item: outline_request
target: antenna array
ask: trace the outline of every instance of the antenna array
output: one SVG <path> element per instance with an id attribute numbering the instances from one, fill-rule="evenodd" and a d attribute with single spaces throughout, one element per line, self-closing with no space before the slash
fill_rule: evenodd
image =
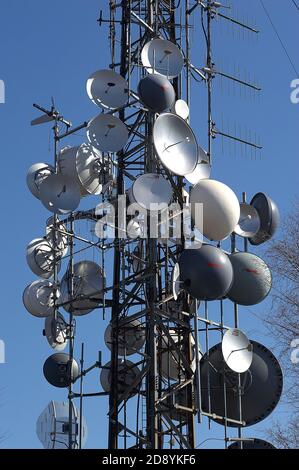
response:
<path id="1" fill-rule="evenodd" d="M 34 105 L 43 114 L 31 124 L 54 123 L 54 164 L 40 163 L 30 167 L 27 179 L 29 190 L 53 214 L 47 222 L 45 237 L 31 241 L 27 249 L 27 260 L 30 268 L 40 278 L 26 287 L 23 298 L 26 309 L 37 317 L 45 317 L 45 336 L 55 352 L 44 363 L 44 375 L 51 385 L 68 388 L 68 404 L 51 402 L 38 420 L 38 436 L 45 447 L 81 448 L 86 440 L 86 426 L 83 416 L 83 400 L 91 396 L 108 396 L 108 448 L 196 448 L 196 421 L 211 420 L 223 425 L 225 448 L 232 441 L 236 447 L 261 446 L 265 442 L 243 437 L 242 428 L 260 421 L 273 410 L 278 402 L 282 387 L 281 369 L 276 359 L 268 349 L 247 337 L 239 328 L 238 305 L 256 305 L 267 296 L 271 288 L 271 273 L 262 259 L 248 252 L 248 244 L 259 245 L 272 237 L 279 222 L 278 208 L 268 196 L 259 192 L 248 205 L 244 192 L 241 204 L 231 189 L 221 182 L 209 179 L 214 162 L 213 140 L 220 136 L 254 148 L 261 148 L 256 143 L 220 129 L 213 120 L 213 87 L 218 76 L 259 92 L 259 87 L 217 68 L 213 61 L 212 26 L 215 19 L 227 21 L 255 35 L 257 30 L 229 16 L 221 3 L 212 1 L 138 0 L 116 2 L 109 0 L 109 18 L 101 12 L 98 25 L 108 25 L 111 59 L 109 69 L 95 71 L 87 81 L 87 96 L 102 112 L 76 127 L 62 116 L 53 104 L 50 110 Z M 104 319 L 109 311 L 109 323 L 104 335 L 105 343 L 111 354 L 110 361 L 103 365 L 101 351 L 94 363 L 85 369 L 84 348 L 82 343 L 80 361 L 74 360 L 76 317 L 86 315 L 95 310 L 101 311 Z M 190 126 L 191 94 L 194 85 L 205 87 L 207 99 L 207 150 L 200 146 Z M 206 57 L 205 64 L 193 63 L 190 35 L 192 18 L 199 13 L 202 24 Z M 84 394 L 83 383 L 86 374 L 99 368 L 102 391 Z M 62 142 L 82 129 L 86 129 L 86 142 L 76 147 L 61 147 Z M 95 209 L 78 210 L 80 199 L 92 196 L 101 198 Z M 235 321 L 228 327 L 224 308 L 231 301 Z M 214 305 L 220 305 L 220 320 L 215 319 Z M 43 425 L 53 415 L 53 430 Z M 92 251 L 92 259 L 86 259 L 87 250 Z M 262 370 L 268 370 L 268 379 L 263 378 Z M 82 224 L 86 223 L 86 235 L 82 235 Z M 79 411 L 74 405 L 74 400 L 79 400 Z M 256 403 L 257 392 L 261 402 Z"/>

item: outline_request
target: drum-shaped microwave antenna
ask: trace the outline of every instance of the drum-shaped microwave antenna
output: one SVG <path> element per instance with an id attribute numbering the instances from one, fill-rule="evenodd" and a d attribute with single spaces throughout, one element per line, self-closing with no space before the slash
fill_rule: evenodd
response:
<path id="1" fill-rule="evenodd" d="M 253 237 L 249 238 L 249 242 L 253 245 L 259 245 L 263 243 L 272 238 L 277 229 L 279 225 L 280 219 L 279 211 L 277 206 L 272 199 L 263 193 L 257 193 L 253 198 L 250 203 L 256 210 L 259 216 L 260 220 L 260 229 Z"/>
<path id="2" fill-rule="evenodd" d="M 283 385 L 283 378 L 281 368 L 277 360 L 274 356 L 266 347 L 255 341 L 251 341 L 253 348 L 253 357 L 251 365 L 248 370 L 240 375 L 242 399 L 242 420 L 245 426 L 253 425 L 263 420 L 274 410 L 280 399 Z M 202 407 L 203 411 L 212 413 L 220 417 L 225 417 L 225 403 L 223 389 L 225 379 L 226 393 L 226 400 L 227 418 L 239 421 L 239 412 L 238 373 L 232 371 L 226 368 L 221 349 L 221 344 L 218 344 L 209 350 L 209 354 L 204 356 L 201 361 L 201 375 Z M 235 422 L 227 421 L 227 425 L 233 427 L 237 426 Z M 224 425 L 224 419 L 215 418 L 216 421 Z"/>
<path id="3" fill-rule="evenodd" d="M 54 297 L 59 298 L 60 293 L 58 289 L 54 287 L 52 283 L 47 280 L 36 280 L 27 286 L 24 291 L 23 296 L 23 301 L 24 305 L 28 312 L 34 316 L 41 318 L 50 316 L 54 314 Z"/>
<path id="4" fill-rule="evenodd" d="M 137 203 L 141 208 L 155 211 L 165 209 L 169 204 L 172 197 L 172 189 L 169 182 L 161 175 L 152 173 L 145 173 L 137 178 L 128 192 L 128 196 L 131 203 Z"/>
<path id="5" fill-rule="evenodd" d="M 184 61 L 183 55 L 177 45 L 168 40 L 156 38 L 146 43 L 142 50 L 141 55 L 142 64 L 150 74 L 157 73 L 163 75 L 170 79 L 178 76 L 183 69 Z"/>
<path id="6" fill-rule="evenodd" d="M 141 240 L 134 249 L 132 255 L 132 267 L 133 271 L 135 274 L 142 270 L 145 266 L 146 265 L 142 262 L 143 252 L 143 245 Z"/>
<path id="7" fill-rule="evenodd" d="M 194 133 L 185 120 L 172 113 L 164 113 L 159 116 L 155 122 L 153 130 L 153 139 L 156 152 L 164 166 L 177 175 L 184 176 L 192 172 L 195 168 L 198 162 L 198 145 Z"/>
<path id="8" fill-rule="evenodd" d="M 38 199 L 40 198 L 40 186 L 44 180 L 48 178 L 51 175 L 55 173 L 54 167 L 46 163 L 36 163 L 31 166 L 28 171 L 27 176 L 27 185 L 31 193 Z"/>
<path id="9" fill-rule="evenodd" d="M 230 289 L 227 295 L 229 299 L 241 305 L 256 305 L 265 299 L 271 290 L 272 284 L 272 278 L 270 269 L 262 259 L 252 253 L 242 252 L 231 254 L 229 257 L 233 267 L 234 275 L 234 279 Z"/>
<path id="10" fill-rule="evenodd" d="M 201 180 L 210 178 L 211 170 L 211 165 L 210 165 L 207 153 L 199 146 L 198 147 L 198 162 L 194 170 L 190 173 L 185 175 L 186 180 L 193 185 L 195 185 Z"/>
<path id="11" fill-rule="evenodd" d="M 101 151 L 106 152 L 116 152 L 121 150 L 126 144 L 128 140 L 128 131 L 126 125 L 118 118 L 112 115 L 108 114 L 100 114 L 91 120 L 88 125 L 87 130 L 87 137 L 92 146 Z"/>
<path id="12" fill-rule="evenodd" d="M 175 99 L 175 93 L 174 89 L 172 85 L 166 77 L 159 75 L 153 74 L 155 75 L 148 75 L 141 79 L 138 85 L 138 93 L 141 100 L 144 105 L 150 110 L 157 113 L 160 113 L 172 107 L 174 103 Z"/>
<path id="13" fill-rule="evenodd" d="M 71 277 L 69 271 L 66 272 L 62 279 L 60 288 L 61 292 L 61 303 L 64 309 L 69 312 L 72 306 L 74 316 L 86 315 L 96 308 L 103 299 L 104 279 L 104 274 L 102 268 L 94 262 L 89 260 L 85 260 L 74 264 L 73 287 L 73 300 L 71 297 Z"/>
<path id="14" fill-rule="evenodd" d="M 165 378 L 169 378 L 173 380 L 182 380 L 185 375 L 184 370 L 184 365 L 180 356 L 177 350 L 173 346 L 166 335 L 164 333 L 161 340 L 161 348 L 162 352 L 161 357 L 161 373 Z M 174 329 L 168 329 L 169 333 L 177 349 L 184 355 L 184 337 Z M 192 363 L 191 368 L 195 371 L 195 343 L 193 338 L 191 335 L 192 353 Z"/>
<path id="15" fill-rule="evenodd" d="M 222 352 L 224 360 L 228 367 L 232 370 L 236 372 L 241 373 L 246 372 L 249 368 L 252 362 L 253 354 L 253 350 L 252 345 L 245 334 L 241 330 L 237 329 L 228 329 L 224 335 L 222 341 Z"/>
<path id="16" fill-rule="evenodd" d="M 256 235 L 260 228 L 260 219 L 258 213 L 254 207 L 249 204 L 244 203 L 240 203 L 240 218 L 237 226 L 235 227 L 234 232 L 238 235 L 244 238 L 252 237 Z"/>
<path id="17" fill-rule="evenodd" d="M 226 185 L 218 181 L 207 179 L 203 179 L 196 184 L 191 192 L 190 198 L 192 213 L 196 227 L 208 239 L 217 241 L 222 240 L 229 236 L 235 228 L 240 218 L 240 207 L 239 202 L 234 192 Z M 203 220 L 196 215 L 199 210 L 200 214 L 203 208 Z M 198 224 L 198 219 L 201 223 Z M 200 226 L 202 221 L 202 226 Z"/>
<path id="18" fill-rule="evenodd" d="M 45 362 L 43 368 L 43 372 L 46 379 L 50 384 L 54 386 L 59 388 L 63 388 L 67 387 L 74 381 L 75 381 L 79 374 L 79 367 L 76 361 L 74 360 L 71 362 L 69 354 L 61 353 L 55 353 L 49 357 Z"/>
<path id="19" fill-rule="evenodd" d="M 52 248 L 56 248 L 58 250 L 59 256 L 63 257 L 67 255 L 69 245 L 68 242 L 68 234 L 67 229 L 65 225 L 62 221 L 58 220 L 57 219 L 56 226 L 54 220 L 54 216 L 51 216 L 46 223 L 46 239 Z"/>
<path id="20" fill-rule="evenodd" d="M 146 336 L 145 329 L 138 320 L 127 321 L 124 325 L 119 326 L 117 331 L 118 339 L 118 356 L 128 356 L 134 354 L 142 348 L 145 342 Z M 111 350 L 112 344 L 111 334 L 112 328 L 110 323 L 105 330 L 104 338 L 106 346 Z"/>
<path id="21" fill-rule="evenodd" d="M 214 300 L 222 298 L 228 293 L 233 281 L 233 268 L 228 256 L 220 249 L 210 245 L 205 245 L 200 248 L 189 249 L 185 249 L 182 253 L 179 259 L 180 277 L 182 287 L 193 297 L 199 300 Z"/>
<path id="22" fill-rule="evenodd" d="M 72 178 L 78 185 L 80 189 L 81 196 L 85 196 L 90 194 L 97 195 L 101 193 L 103 184 L 107 177 L 107 161 L 106 164 L 104 158 L 99 151 L 90 144 L 82 144 L 81 146 L 73 147 L 66 147 L 59 152 L 58 160 L 60 171 L 63 174 Z"/>
<path id="23" fill-rule="evenodd" d="M 63 316 L 59 312 L 56 319 L 53 315 L 45 319 L 45 335 L 48 342 L 51 347 L 58 352 L 63 351 L 67 345 L 68 341 L 68 326 Z"/>
<path id="24" fill-rule="evenodd" d="M 36 431 L 38 438 L 45 449 L 69 449 L 69 402 L 61 402 L 51 401 L 46 408 L 41 414 L 37 420 Z M 78 410 L 71 401 L 72 413 L 72 428 L 71 432 L 72 438 L 72 449 L 79 449 L 80 435 L 80 429 L 81 431 L 81 449 L 86 445 L 87 435 L 87 426 L 84 418 L 82 415 L 82 423 L 80 423 L 80 414 Z"/>
<path id="25" fill-rule="evenodd" d="M 55 258 L 53 249 L 47 240 L 40 238 L 31 241 L 28 246 L 26 252 L 26 259 L 29 267 L 32 271 L 36 275 L 45 279 L 49 278 L 53 275 L 54 269 L 54 264 Z M 58 257 L 57 269 L 60 270 L 61 264 Z"/>
<path id="26" fill-rule="evenodd" d="M 140 373 L 140 369 L 133 363 L 131 361 L 122 359 L 118 359 L 118 394 L 121 395 L 125 393 L 127 389 L 133 385 L 137 378 Z M 105 392 L 109 393 L 111 388 L 111 362 L 108 362 L 102 369 L 100 376 L 100 380 L 102 388 Z M 129 395 L 132 396 L 138 393 L 138 383 L 135 389 L 134 387 Z"/>
<path id="27" fill-rule="evenodd" d="M 91 101 L 98 106 L 107 109 L 115 109 L 124 106 L 128 100 L 128 82 L 120 75 L 112 70 L 98 70 L 91 75 L 87 81 L 86 87 L 87 93 Z"/>
<path id="28" fill-rule="evenodd" d="M 130 220 L 127 225 L 127 234 L 128 238 L 134 239 L 139 237 L 143 237 L 144 231 L 142 221 L 135 218 L 134 218 Z"/>
<path id="29" fill-rule="evenodd" d="M 171 394 L 171 395 L 161 402 L 161 406 L 163 414 L 168 416 L 174 421 L 179 421 L 182 425 L 188 418 L 190 416 L 191 408 L 190 409 L 192 398 L 191 400 L 191 395 L 189 387 L 185 386 L 177 391 Z"/>
<path id="30" fill-rule="evenodd" d="M 77 209 L 80 202 L 80 190 L 78 185 L 71 177 L 60 174 L 55 174 L 50 176 L 45 180 L 44 180 L 40 186 L 40 199 L 44 206 L 51 212 L 59 214 L 67 214 Z"/>
<path id="31" fill-rule="evenodd" d="M 174 299 L 176 301 L 182 289 L 182 285 L 180 279 L 180 268 L 179 263 L 176 263 L 173 268 L 171 276 L 172 291 Z"/>
<path id="32" fill-rule="evenodd" d="M 186 120 L 188 119 L 190 112 L 188 104 L 182 99 L 180 99 L 176 101 L 173 108 L 173 112 L 183 119 Z"/>

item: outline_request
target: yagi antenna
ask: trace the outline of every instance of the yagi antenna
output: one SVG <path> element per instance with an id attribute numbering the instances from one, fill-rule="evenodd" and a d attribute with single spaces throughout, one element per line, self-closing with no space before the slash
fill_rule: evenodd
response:
<path id="1" fill-rule="evenodd" d="M 65 120 L 63 116 L 55 109 L 54 100 L 53 96 L 51 100 L 52 101 L 52 105 L 51 110 L 48 110 L 43 107 L 39 105 L 34 103 L 33 107 L 37 109 L 43 113 L 43 115 L 31 121 L 31 126 L 39 125 L 42 124 L 53 121 L 58 121 L 66 125 L 67 128 L 70 128 L 73 124 L 69 121 Z"/>

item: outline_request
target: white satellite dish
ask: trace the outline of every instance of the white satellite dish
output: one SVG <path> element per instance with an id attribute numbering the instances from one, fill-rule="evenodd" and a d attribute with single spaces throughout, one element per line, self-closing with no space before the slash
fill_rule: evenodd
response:
<path id="1" fill-rule="evenodd" d="M 34 274 L 38 276 L 46 279 L 50 278 L 53 274 L 54 270 L 54 262 L 55 258 L 53 249 L 49 243 L 49 242 L 44 239 L 40 238 L 31 241 L 28 246 L 26 252 L 26 258 L 28 265 Z M 57 268 L 59 272 L 61 266 L 60 262 L 58 257 Z"/>
<path id="2" fill-rule="evenodd" d="M 165 209 L 165 207 L 169 205 L 172 197 L 172 189 L 169 183 L 162 175 L 151 173 L 145 173 L 137 178 L 128 192 L 128 196 L 131 203 L 137 203 L 141 208 L 155 211 Z"/>
<path id="3" fill-rule="evenodd" d="M 164 113 L 159 116 L 155 122 L 153 130 L 153 140 L 156 151 L 163 165 L 175 174 L 183 176 L 194 171 L 195 168 L 198 162 L 198 146 L 195 135 L 184 119 L 172 113 Z"/>
<path id="4" fill-rule="evenodd" d="M 173 268 L 171 276 L 172 291 L 173 293 L 174 300 L 178 300 L 177 299 L 181 291 L 180 273 L 179 264 L 180 263 L 176 263 Z"/>
<path id="5" fill-rule="evenodd" d="M 101 267 L 97 264 L 88 260 L 84 260 L 74 264 L 74 275 L 73 279 L 74 295 L 72 304 L 70 304 L 71 299 L 70 290 L 70 284 L 71 280 L 68 270 L 62 279 L 60 288 L 61 292 L 61 303 L 64 309 L 69 312 L 72 305 L 73 309 L 73 314 L 77 316 L 88 314 L 96 308 L 102 300 L 103 298 L 104 281 L 105 277 Z"/>
<path id="6" fill-rule="evenodd" d="M 108 166 L 100 152 L 90 144 L 82 144 L 81 146 L 73 147 L 66 147 L 59 152 L 58 160 L 60 173 L 71 178 L 79 185 L 81 196 L 85 196 L 91 194 L 97 195 L 101 193 L 103 184 L 107 179 L 107 172 Z"/>
<path id="7" fill-rule="evenodd" d="M 192 210 L 192 214 L 196 228 L 201 231 L 204 236 L 211 240 L 217 241 L 225 239 L 232 233 L 236 226 L 240 217 L 240 207 L 238 199 L 234 192 L 226 185 L 218 181 L 209 179 L 202 179 L 193 187 L 190 196 L 190 201 Z"/>
<path id="8" fill-rule="evenodd" d="M 51 401 L 46 408 L 41 414 L 37 420 L 36 431 L 38 438 L 45 449 L 69 449 L 69 402 L 61 402 Z M 82 449 L 86 445 L 87 437 L 87 426 L 84 418 L 82 415 L 82 422 L 80 425 L 80 412 L 71 401 L 72 411 L 72 449 L 79 449 L 80 433 L 80 429 L 82 430 L 81 439 L 81 445 Z"/>
<path id="9" fill-rule="evenodd" d="M 24 305 L 28 312 L 34 316 L 41 318 L 50 316 L 54 314 L 54 297 L 59 298 L 59 290 L 54 288 L 54 285 L 47 280 L 36 280 L 27 286 L 24 291 L 23 296 L 23 301 Z"/>
<path id="10" fill-rule="evenodd" d="M 184 59 L 182 53 L 175 43 L 168 40 L 156 38 L 146 43 L 142 50 L 141 55 L 142 64 L 146 69 L 148 73 L 158 73 L 171 79 L 177 77 L 182 71 L 184 63 Z"/>
<path id="11" fill-rule="evenodd" d="M 182 99 L 180 99 L 175 102 L 173 111 L 180 117 L 185 120 L 187 120 L 189 116 L 190 112 L 188 104 Z"/>
<path id="12" fill-rule="evenodd" d="M 241 237 L 246 238 L 252 237 L 257 234 L 260 229 L 260 218 L 258 213 L 256 209 L 252 205 L 244 203 L 240 203 L 240 218 L 238 224 L 235 229 L 234 232 Z"/>
<path id="13" fill-rule="evenodd" d="M 118 359 L 118 394 L 120 395 L 124 394 L 129 387 L 132 386 L 136 379 L 140 373 L 140 369 L 136 366 L 131 361 L 124 359 Z M 108 362 L 102 369 L 100 376 L 100 380 L 102 387 L 105 392 L 109 393 L 111 388 L 111 374 L 110 370 L 111 366 L 111 362 Z M 132 391 L 130 397 L 137 393 L 137 388 L 134 388 Z"/>
<path id="14" fill-rule="evenodd" d="M 210 178 L 211 170 L 211 165 L 210 165 L 207 153 L 198 145 L 198 162 L 194 170 L 190 173 L 185 175 L 186 180 L 193 185 L 195 185 L 201 180 Z"/>
<path id="15" fill-rule="evenodd" d="M 103 108 L 114 109 L 124 106 L 128 100 L 128 84 L 125 79 L 113 70 L 99 70 L 92 74 L 87 81 L 86 87 L 88 96 L 94 104 Z"/>
<path id="16" fill-rule="evenodd" d="M 252 345 L 245 334 L 241 330 L 237 329 L 230 329 L 226 331 L 223 337 L 222 344 L 222 352 L 224 360 L 228 367 L 232 370 L 238 373 L 243 373 L 247 371 L 251 365 L 253 357 L 253 349 Z"/>
<path id="17" fill-rule="evenodd" d="M 29 189 L 33 196 L 35 196 L 38 200 L 40 197 L 40 186 L 44 180 L 48 178 L 51 175 L 55 173 L 54 167 L 46 163 L 36 163 L 31 166 L 28 171 L 27 176 L 27 185 Z"/>
<path id="18" fill-rule="evenodd" d="M 46 223 L 46 239 L 53 249 L 56 247 L 58 249 L 60 257 L 66 256 L 68 249 L 68 238 L 66 226 L 59 219 L 57 222 L 57 230 L 55 230 L 54 225 L 54 216 L 51 216 Z M 55 234 L 56 231 L 56 236 Z"/>
<path id="19" fill-rule="evenodd" d="M 87 135 L 88 139 L 92 146 L 104 152 L 116 152 L 121 150 L 126 144 L 128 140 L 128 130 L 125 124 L 118 118 L 112 115 L 108 114 L 100 114 L 91 120 L 88 124 L 87 131 Z"/>
<path id="20" fill-rule="evenodd" d="M 146 337 L 145 333 L 145 329 L 138 320 L 133 320 L 126 323 L 118 328 L 118 356 L 128 356 L 134 354 L 142 348 L 145 342 Z M 111 324 L 109 324 L 105 331 L 104 337 L 106 346 L 111 350 Z"/>
<path id="21" fill-rule="evenodd" d="M 56 174 L 48 177 L 40 186 L 40 199 L 44 206 L 51 212 L 59 214 L 66 214 L 75 210 L 76 210 L 80 202 L 80 190 L 78 184 L 69 177 L 61 174 Z"/>
<path id="22" fill-rule="evenodd" d="M 45 319 L 45 335 L 49 344 L 52 348 L 58 352 L 63 351 L 66 347 L 68 343 L 68 326 L 63 316 L 58 312 L 56 320 L 53 315 L 49 316 Z"/>

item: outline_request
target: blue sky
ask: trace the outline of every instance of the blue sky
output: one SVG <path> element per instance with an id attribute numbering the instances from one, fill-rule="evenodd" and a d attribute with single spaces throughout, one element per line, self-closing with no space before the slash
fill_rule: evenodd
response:
<path id="1" fill-rule="evenodd" d="M 1 257 L 2 261 L 1 292 L 0 337 L 6 343 L 6 364 L 0 364 L 0 428 L 8 435 L 2 447 L 13 448 L 41 448 L 35 433 L 36 419 L 51 399 L 66 399 L 66 393 L 50 386 L 42 376 L 42 365 L 51 351 L 41 333 L 44 323 L 26 313 L 22 303 L 23 290 L 34 278 L 26 264 L 25 247 L 30 240 L 44 234 L 44 221 L 50 215 L 28 192 L 25 179 L 28 166 L 37 161 L 52 161 L 53 147 L 49 144 L 50 126 L 30 128 L 30 120 L 37 116 L 32 107 L 33 102 L 48 106 L 52 95 L 65 117 L 78 124 L 95 115 L 98 111 L 86 96 L 85 83 L 91 72 L 109 65 L 106 28 L 99 29 L 96 21 L 100 8 L 107 10 L 108 1 L 92 0 L 77 0 L 42 2 L 38 0 L 1 0 L 0 12 L 0 78 L 6 84 L 6 104 L 0 104 L 0 135 L 2 163 L 1 204 Z M 261 31 L 258 41 L 240 37 L 219 20 L 215 21 L 215 56 L 222 69 L 231 72 L 239 69 L 248 77 L 257 76 L 263 90 L 259 99 L 252 101 L 237 89 L 229 88 L 215 79 L 215 118 L 220 128 L 222 122 L 233 131 L 236 121 L 245 134 L 246 127 L 259 136 L 264 148 L 260 155 L 245 155 L 240 147 L 225 144 L 223 150 L 221 140 L 215 141 L 213 177 L 227 183 L 240 198 L 244 190 L 250 199 L 259 190 L 267 193 L 278 203 L 282 216 L 288 212 L 298 191 L 298 107 L 290 102 L 290 82 L 296 78 L 258 1 L 234 0 L 241 17 L 253 18 Z M 283 10 L 279 0 L 264 0 L 285 43 L 298 68 L 298 13 L 291 1 L 285 0 Z M 93 362 L 99 349 L 103 350 L 104 361 L 110 359 L 103 342 L 103 335 L 107 322 L 94 313 L 78 320 L 78 345 L 85 338 L 87 363 Z M 89 430 L 88 447 L 105 447 L 107 439 L 106 399 L 93 398 L 86 401 L 85 414 Z M 204 89 L 194 85 L 192 91 L 191 124 L 202 146 L 206 144 Z M 259 320 L 245 307 L 240 313 L 241 327 L 255 339 L 270 347 L 275 346 Z M 194 32 L 192 61 L 201 67 L 203 48 Z M 198 442 L 210 437 L 222 435 L 219 426 L 214 425 L 211 433 L 207 435 L 205 424 L 199 431 Z M 98 372 L 94 371 L 86 382 L 86 390 L 93 391 L 99 388 Z M 271 424 L 271 417 L 254 428 L 247 430 L 247 435 L 262 436 L 262 430 Z M 269 300 L 252 310 L 260 316 L 269 308 Z M 274 414 L 278 418 L 285 419 L 286 409 L 281 405 Z M 73 145 L 84 141 L 84 130 L 78 137 L 74 138 L 67 143 Z M 218 441 L 209 441 L 209 447 L 217 447 L 222 444 Z M 200 28 L 198 13 L 195 19 L 195 28 Z"/>

